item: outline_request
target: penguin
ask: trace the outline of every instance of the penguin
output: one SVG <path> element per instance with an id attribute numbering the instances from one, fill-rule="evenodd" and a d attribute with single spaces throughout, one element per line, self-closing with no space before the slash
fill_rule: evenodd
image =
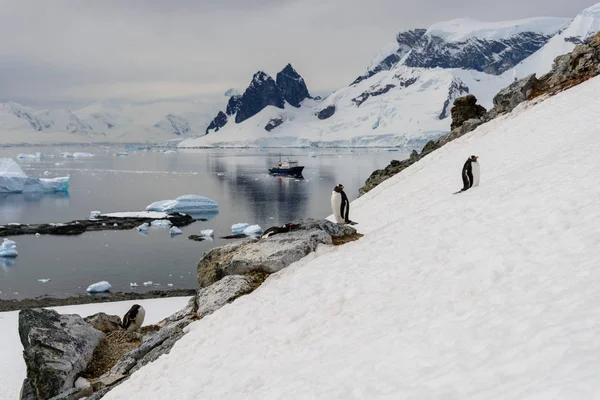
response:
<path id="1" fill-rule="evenodd" d="M 463 182 L 463 187 L 461 191 L 465 191 L 474 186 L 478 186 L 480 178 L 480 170 L 478 162 L 477 163 L 478 156 L 472 155 L 467 160 L 464 165 L 461 173 Z"/>
<path id="2" fill-rule="evenodd" d="M 289 232 L 297 227 L 298 226 L 292 223 L 288 223 L 280 227 L 273 227 L 269 228 L 265 231 L 261 237 L 262 239 L 267 238 L 276 234 L 282 233 Z"/>
<path id="3" fill-rule="evenodd" d="M 337 223 L 340 224 L 344 224 L 344 220 L 341 214 L 342 199 L 341 190 L 339 186 L 335 186 L 331 198 L 331 205 L 333 214 Z"/>
<path id="4" fill-rule="evenodd" d="M 135 303 L 124 316 L 122 322 L 122 326 L 125 330 L 130 331 L 135 331 L 139 329 L 142 325 L 144 321 L 145 315 L 145 311 L 143 307 Z"/>

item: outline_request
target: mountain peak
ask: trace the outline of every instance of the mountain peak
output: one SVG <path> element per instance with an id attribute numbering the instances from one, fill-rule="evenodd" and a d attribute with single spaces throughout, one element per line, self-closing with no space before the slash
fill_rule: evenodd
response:
<path id="1" fill-rule="evenodd" d="M 278 73 L 276 77 L 276 82 L 283 95 L 284 99 L 291 105 L 295 107 L 299 107 L 301 102 L 307 98 L 311 98 L 304 80 L 297 72 L 289 62 L 283 70 Z"/>

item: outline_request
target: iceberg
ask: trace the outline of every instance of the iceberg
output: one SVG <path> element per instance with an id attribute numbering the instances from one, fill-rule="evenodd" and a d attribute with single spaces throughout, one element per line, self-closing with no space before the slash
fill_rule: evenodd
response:
<path id="1" fill-rule="evenodd" d="M 242 233 L 246 235 L 260 235 L 263 233 L 263 229 L 258 225 L 252 225 L 245 228 Z"/>
<path id="2" fill-rule="evenodd" d="M 12 193 L 35 192 L 67 192 L 69 185 L 69 177 L 47 178 L 29 178 L 15 161 L 10 158 L 0 158 L 0 193 Z"/>
<path id="3" fill-rule="evenodd" d="M 0 257 L 11 257 L 13 258 L 18 256 L 18 252 L 16 246 L 16 242 L 13 241 L 5 238 L 0 246 Z"/>
<path id="4" fill-rule="evenodd" d="M 172 200 L 165 200 L 154 202 L 146 207 L 147 211 L 178 212 L 190 214 L 207 213 L 218 213 L 219 207 L 217 202 L 205 197 L 197 195 L 184 195 Z"/>
<path id="5" fill-rule="evenodd" d="M 200 233 L 202 237 L 210 238 L 214 237 L 214 230 L 210 229 L 206 229 L 208 230 L 201 230 L 201 232 Z"/>
<path id="6" fill-rule="evenodd" d="M 137 230 L 138 231 L 147 231 L 149 226 L 149 224 L 148 223 L 144 223 L 140 225 L 136 228 Z"/>
<path id="7" fill-rule="evenodd" d="M 34 153 L 36 154 L 19 153 L 16 158 L 19 159 L 41 159 L 43 153 L 39 152 Z"/>
<path id="8" fill-rule="evenodd" d="M 114 156 L 128 156 L 128 153 L 126 152 L 118 152 L 114 153 Z"/>
<path id="9" fill-rule="evenodd" d="M 87 290 L 88 293 L 97 293 L 108 292 L 112 287 L 110 283 L 106 281 L 102 281 L 93 284 L 88 287 Z"/>
<path id="10" fill-rule="evenodd" d="M 74 158 L 87 158 L 94 157 L 95 155 L 90 153 L 80 152 L 76 152 L 72 154 L 73 159 Z"/>
<path id="11" fill-rule="evenodd" d="M 88 218 L 92 219 L 96 219 L 101 215 L 101 211 L 91 211 L 90 213 L 90 217 Z"/>
<path id="12" fill-rule="evenodd" d="M 156 227 L 169 227 L 173 224 L 168 220 L 155 220 L 151 222 L 151 226 Z"/>
<path id="13" fill-rule="evenodd" d="M 249 224 L 245 223 L 239 223 L 232 225 L 231 230 L 233 234 L 241 234 L 243 233 L 245 229 L 249 227 Z"/>
<path id="14" fill-rule="evenodd" d="M 173 236 L 182 234 L 182 232 L 178 227 L 174 226 L 170 228 L 170 235 Z"/>
<path id="15" fill-rule="evenodd" d="M 60 156 L 64 158 L 71 158 L 73 157 L 73 153 L 67 152 L 62 152 L 64 153 L 60 153 Z"/>

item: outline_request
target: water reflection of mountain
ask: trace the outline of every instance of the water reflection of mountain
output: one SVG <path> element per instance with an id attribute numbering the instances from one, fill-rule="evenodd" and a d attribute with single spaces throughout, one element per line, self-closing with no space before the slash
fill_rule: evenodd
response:
<path id="1" fill-rule="evenodd" d="M 34 192 L 32 193 L 0 193 L 0 223 L 19 222 L 20 218 L 27 209 L 32 205 L 38 206 L 42 203 L 50 208 L 55 207 L 69 207 L 69 192 L 56 192 L 52 193 Z"/>

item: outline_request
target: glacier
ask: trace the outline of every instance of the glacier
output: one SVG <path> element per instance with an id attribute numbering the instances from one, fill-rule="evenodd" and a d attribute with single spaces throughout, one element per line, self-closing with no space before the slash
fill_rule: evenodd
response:
<path id="1" fill-rule="evenodd" d="M 0 158 L 0 193 L 14 193 L 37 192 L 68 192 L 70 177 L 44 178 L 32 178 L 28 177 L 17 163 L 13 159 L 7 158 Z"/>

